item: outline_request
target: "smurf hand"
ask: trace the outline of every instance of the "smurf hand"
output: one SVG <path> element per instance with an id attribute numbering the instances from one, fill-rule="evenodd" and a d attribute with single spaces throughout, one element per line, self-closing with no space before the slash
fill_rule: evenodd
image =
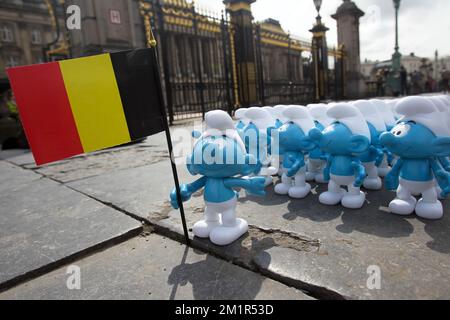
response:
<path id="1" fill-rule="evenodd" d="M 436 178 L 438 183 L 442 190 L 441 196 L 444 198 L 446 198 L 450 193 L 450 173 L 442 170 L 435 172 L 435 176 Z"/>
<path id="2" fill-rule="evenodd" d="M 378 168 L 380 166 L 383 161 L 384 157 L 384 153 L 379 149 L 375 148 L 376 155 L 375 164 Z"/>
<path id="3" fill-rule="evenodd" d="M 324 180 L 325 182 L 329 182 L 331 177 L 330 176 L 330 167 L 328 166 L 324 168 L 323 172 Z"/>
<path id="4" fill-rule="evenodd" d="M 356 162 L 352 162 L 352 164 L 351 165 L 355 173 L 355 176 L 354 187 L 361 187 L 366 177 L 366 173 L 364 167 L 360 164 Z"/>
<path id="5" fill-rule="evenodd" d="M 249 184 L 245 188 L 248 192 L 250 194 L 260 196 L 264 196 L 265 194 L 265 178 L 263 177 L 254 177 L 249 179 Z"/>
<path id="6" fill-rule="evenodd" d="M 188 186 L 185 184 L 183 185 L 181 185 L 180 188 L 181 200 L 184 202 L 189 200 L 191 196 L 191 192 L 188 190 Z M 170 200 L 171 204 L 174 209 L 178 209 L 179 207 L 178 200 L 177 202 L 177 197 L 176 188 L 174 188 L 171 193 L 170 196 Z"/>
<path id="7" fill-rule="evenodd" d="M 399 184 L 399 176 L 391 171 L 391 172 L 386 175 L 385 180 L 385 185 L 387 190 L 395 190 L 398 188 Z"/>
<path id="8" fill-rule="evenodd" d="M 392 166 L 394 159 L 395 159 L 393 154 L 387 150 L 385 149 L 384 151 L 387 156 L 387 161 L 389 166 Z"/>

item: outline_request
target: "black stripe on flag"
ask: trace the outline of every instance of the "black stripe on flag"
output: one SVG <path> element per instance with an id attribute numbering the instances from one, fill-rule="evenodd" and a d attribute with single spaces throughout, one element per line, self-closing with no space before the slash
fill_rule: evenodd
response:
<path id="1" fill-rule="evenodd" d="M 163 118 L 161 111 L 163 107 L 160 94 L 158 94 L 159 86 L 156 82 L 157 77 L 155 77 L 158 73 L 154 49 L 137 49 L 139 50 L 122 51 L 110 54 L 111 59 L 122 102 L 123 107 L 131 139 L 136 140 L 164 131 Z"/>

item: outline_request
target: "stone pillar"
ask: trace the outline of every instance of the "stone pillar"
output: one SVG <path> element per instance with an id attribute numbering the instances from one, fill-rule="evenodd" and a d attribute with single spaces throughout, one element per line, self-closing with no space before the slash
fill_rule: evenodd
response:
<path id="1" fill-rule="evenodd" d="M 336 13 L 332 16 L 337 22 L 338 40 L 338 44 L 344 46 L 345 50 L 344 62 L 345 64 L 345 92 L 347 98 L 359 98 L 365 93 L 365 84 L 361 72 L 360 47 L 359 22 L 360 18 L 366 14 L 361 10 L 360 10 L 354 2 L 349 0 L 343 0 L 343 4 L 338 8 Z"/>
<path id="2" fill-rule="evenodd" d="M 312 50 L 314 70 L 315 88 L 315 99 L 318 101 L 326 99 L 328 96 L 328 50 L 326 38 L 326 33 L 329 29 L 322 23 L 320 15 L 318 15 L 316 19 L 316 23 L 310 31 L 313 35 L 312 44 Z"/>
<path id="3" fill-rule="evenodd" d="M 257 90 L 257 79 L 255 51 L 253 29 L 253 17 L 251 11 L 251 4 L 257 0 L 224 0 L 227 11 L 230 15 L 230 19 L 234 29 L 234 44 L 236 56 L 236 65 L 238 78 L 239 96 L 241 105 L 245 107 L 251 106 L 258 103 Z"/>

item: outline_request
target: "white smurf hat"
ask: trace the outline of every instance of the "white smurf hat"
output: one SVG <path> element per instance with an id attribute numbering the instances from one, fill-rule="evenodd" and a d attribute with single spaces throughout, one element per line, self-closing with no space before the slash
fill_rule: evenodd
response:
<path id="1" fill-rule="evenodd" d="M 273 107 L 273 113 L 274 117 L 284 123 L 287 119 L 284 117 L 283 112 L 287 107 L 286 105 L 277 105 Z"/>
<path id="2" fill-rule="evenodd" d="M 268 111 L 263 108 L 259 107 L 250 107 L 245 113 L 245 117 L 251 122 L 261 131 L 266 131 L 269 127 L 273 126 L 273 119 L 271 115 Z"/>
<path id="3" fill-rule="evenodd" d="M 392 109 L 389 104 L 392 101 L 385 101 L 377 99 L 373 99 L 369 101 L 375 105 L 379 112 L 386 126 L 393 126 L 396 124 L 396 120 L 392 111 Z"/>
<path id="4" fill-rule="evenodd" d="M 396 106 L 395 109 L 402 117 L 399 121 L 412 121 L 424 125 L 429 129 L 437 136 L 449 136 L 450 134 L 448 126 L 439 109 L 427 98 L 419 96 L 412 96 L 401 99 Z"/>
<path id="5" fill-rule="evenodd" d="M 442 117 L 447 124 L 449 130 L 450 132 L 450 109 L 446 104 L 442 98 L 442 96 L 431 96 L 433 97 L 429 97 L 429 99 L 437 108 L 441 114 Z"/>
<path id="6" fill-rule="evenodd" d="M 270 115 L 272 119 L 272 124 L 274 127 L 275 123 L 275 113 L 273 107 L 267 106 L 263 107 L 263 109 L 267 111 Z"/>
<path id="7" fill-rule="evenodd" d="M 328 108 L 327 115 L 332 118 L 337 120 L 334 122 L 339 122 L 345 125 L 353 134 L 357 135 L 361 135 L 367 137 L 367 139 L 371 140 L 371 136 L 369 128 L 365 119 L 361 112 L 354 106 L 350 104 L 346 103 L 336 103 Z"/>
<path id="8" fill-rule="evenodd" d="M 301 128 L 305 135 L 308 135 L 311 129 L 315 128 L 315 124 L 313 119 L 306 107 L 302 106 L 291 105 L 286 108 L 283 113 L 287 120 L 292 122 Z"/>
<path id="9" fill-rule="evenodd" d="M 374 126 L 376 130 L 380 132 L 384 132 L 387 130 L 386 125 L 382 116 L 379 110 L 375 104 L 366 100 L 360 100 L 353 102 L 352 105 L 359 109 L 366 120 L 366 121 Z M 386 105 L 385 108 L 387 108 Z"/>
<path id="10" fill-rule="evenodd" d="M 324 127 L 328 127 L 330 125 L 334 122 L 334 119 L 328 117 L 327 112 L 327 106 L 324 104 L 310 104 L 306 107 L 308 107 L 309 112 L 313 118 L 315 120 L 322 124 Z"/>
<path id="11" fill-rule="evenodd" d="M 244 122 L 249 121 L 245 118 L 245 114 L 248 109 L 246 108 L 241 108 L 237 110 L 236 109 L 234 116 L 237 120 L 240 120 Z"/>
<path id="12" fill-rule="evenodd" d="M 447 106 L 442 99 L 438 96 L 429 96 L 431 97 L 427 97 L 435 106 L 441 112 L 446 112 L 448 108 L 447 107 Z"/>
<path id="13" fill-rule="evenodd" d="M 393 99 L 391 100 L 390 100 L 386 103 L 390 110 L 396 122 L 400 117 L 402 116 L 398 114 L 397 114 L 395 110 L 395 108 L 399 100 L 397 99 Z"/>
<path id="14" fill-rule="evenodd" d="M 206 130 L 202 134 L 200 138 L 197 143 L 202 139 L 213 136 L 225 136 L 236 141 L 242 150 L 246 152 L 245 146 L 242 140 L 234 126 L 234 123 L 231 117 L 224 111 L 220 110 L 210 111 L 205 116 Z"/>

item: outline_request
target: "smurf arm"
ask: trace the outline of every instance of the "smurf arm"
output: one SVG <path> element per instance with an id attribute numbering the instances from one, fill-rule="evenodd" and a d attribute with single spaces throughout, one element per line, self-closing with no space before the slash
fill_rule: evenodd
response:
<path id="1" fill-rule="evenodd" d="M 354 160 L 351 164 L 352 167 L 354 171 L 355 180 L 354 185 L 354 187 L 361 187 L 362 184 L 366 176 L 366 171 L 364 167 L 359 160 L 355 159 Z"/>
<path id="2" fill-rule="evenodd" d="M 403 161 L 400 159 L 398 159 L 394 166 L 385 178 L 385 184 L 387 189 L 390 190 L 395 190 L 398 188 L 400 171 L 403 164 Z"/>
<path id="3" fill-rule="evenodd" d="M 192 194 L 204 187 L 206 183 L 207 179 L 206 177 L 203 177 L 190 184 L 184 184 L 180 186 L 180 188 L 181 200 L 184 202 L 189 200 Z M 171 204 L 174 209 L 178 209 L 179 207 L 178 200 L 177 202 L 177 197 L 176 188 L 174 188 L 171 193 L 170 196 L 170 200 Z"/>
<path id="4" fill-rule="evenodd" d="M 450 172 L 450 160 L 446 157 L 439 157 L 439 161 L 443 167 L 446 171 Z"/>
<path id="5" fill-rule="evenodd" d="M 435 159 L 431 159 L 430 162 L 432 170 L 440 187 L 442 190 L 441 196 L 444 198 L 449 194 L 450 194 L 450 172 L 445 171 L 442 167 L 440 163 L 440 162 Z"/>
<path id="6" fill-rule="evenodd" d="M 383 152 L 387 155 L 387 161 L 389 165 L 393 165 L 392 164 L 394 160 L 394 156 L 387 148 L 383 148 Z"/>
<path id="7" fill-rule="evenodd" d="M 255 195 L 264 196 L 265 194 L 264 187 L 265 189 L 265 178 L 263 177 L 256 177 L 247 179 L 235 178 L 228 178 L 224 180 L 224 185 L 229 188 L 239 187 L 242 188 L 246 189 L 249 193 Z"/>
<path id="8" fill-rule="evenodd" d="M 323 173 L 324 177 L 324 181 L 327 182 L 330 180 L 330 176 L 331 166 L 333 158 L 330 154 L 329 156 L 327 156 L 325 160 L 327 161 L 326 167 L 324 168 Z"/>
<path id="9" fill-rule="evenodd" d="M 293 162 L 293 165 L 288 169 L 287 176 L 290 177 L 294 176 L 304 165 L 305 167 L 304 157 L 300 154 L 293 156 L 295 155 L 291 154 L 289 156 L 291 161 Z"/>
<path id="10" fill-rule="evenodd" d="M 382 161 L 383 161 L 384 155 L 383 151 L 381 149 L 377 148 L 374 146 L 370 146 L 370 151 L 373 156 L 375 159 L 375 164 L 377 167 L 381 165 Z"/>

